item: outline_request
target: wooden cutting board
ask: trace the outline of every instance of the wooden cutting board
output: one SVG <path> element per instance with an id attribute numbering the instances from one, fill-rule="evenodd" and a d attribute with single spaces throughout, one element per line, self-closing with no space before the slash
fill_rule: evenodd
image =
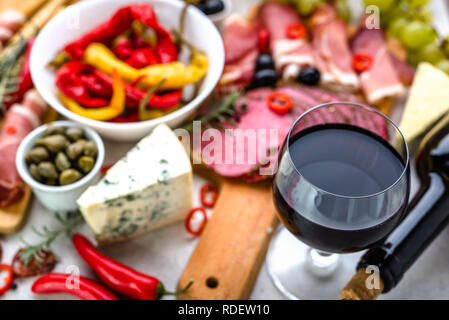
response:
<path id="1" fill-rule="evenodd" d="M 28 38 L 35 33 L 36 28 L 42 28 L 48 20 L 62 9 L 69 3 L 67 0 L 28 0 L 24 1 L 8 0 L 2 0 L 0 3 L 0 12 L 6 9 L 16 9 L 22 12 L 29 19 L 19 31 L 14 36 L 9 42 L 17 41 L 22 36 Z M 31 199 L 31 188 L 25 185 L 24 194 L 21 200 L 13 205 L 6 207 L 0 208 L 0 234 L 11 234 L 19 231 L 26 217 L 27 209 Z M 57 112 L 49 107 L 42 122 L 46 123 L 51 122 L 57 119 Z M 5 48 L 0 54 L 7 54 L 9 48 Z"/>
<path id="2" fill-rule="evenodd" d="M 211 217 L 202 233 L 201 237 L 178 283 L 178 289 L 186 286 L 191 279 L 195 281 L 186 294 L 179 295 L 177 299 L 190 299 L 209 300 L 216 299 L 225 300 L 248 299 L 264 259 L 269 243 L 278 223 L 272 197 L 271 182 L 251 183 L 214 176 L 210 179 L 219 185 L 220 192 Z M 194 171 L 201 174 L 201 170 Z"/>

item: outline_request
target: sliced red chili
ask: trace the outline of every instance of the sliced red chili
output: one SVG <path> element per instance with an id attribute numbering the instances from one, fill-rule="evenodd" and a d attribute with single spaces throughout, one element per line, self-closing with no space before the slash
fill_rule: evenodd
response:
<path id="1" fill-rule="evenodd" d="M 267 29 L 265 28 L 261 28 L 259 31 L 259 39 L 258 44 L 260 52 L 266 52 L 268 51 L 269 33 Z"/>
<path id="2" fill-rule="evenodd" d="M 13 134 L 17 133 L 17 128 L 13 126 L 9 126 L 6 130 L 7 133 L 12 135 Z"/>
<path id="3" fill-rule="evenodd" d="M 205 184 L 201 187 L 200 194 L 200 199 L 203 206 L 207 208 L 213 208 L 215 204 L 218 197 L 218 190 L 214 185 L 210 184 Z"/>
<path id="4" fill-rule="evenodd" d="M 360 73 L 370 69 L 373 63 L 373 59 L 371 55 L 360 53 L 362 54 L 358 54 L 354 55 L 353 60 L 353 67 L 356 71 Z"/>
<path id="5" fill-rule="evenodd" d="M 277 92 L 272 92 L 274 93 L 270 94 L 267 100 L 268 106 L 271 110 L 275 112 L 280 114 L 284 114 L 286 113 L 292 108 L 293 104 L 291 97 L 283 93 Z"/>
<path id="6" fill-rule="evenodd" d="M 9 290 L 13 281 L 14 276 L 13 273 L 11 266 L 5 264 L 1 264 L 3 265 L 0 265 L 0 295 L 4 293 Z"/>
<path id="7" fill-rule="evenodd" d="M 103 165 L 103 166 L 100 170 L 102 175 L 106 175 L 106 174 L 113 165 L 114 164 L 105 164 L 107 165 Z"/>
<path id="8" fill-rule="evenodd" d="M 307 34 L 307 33 L 306 29 L 304 25 L 300 23 L 295 23 L 288 25 L 286 29 L 286 36 L 291 39 L 298 39 L 305 38 Z"/>
<path id="9" fill-rule="evenodd" d="M 206 212 L 203 208 L 197 207 L 199 208 L 193 208 L 189 213 L 185 222 L 185 227 L 187 231 L 191 234 L 195 236 L 197 236 L 201 234 L 206 224 L 207 220 L 207 216 Z M 192 229 L 191 223 L 194 217 L 196 212 L 200 212 L 203 216 L 203 218 L 200 225 L 196 230 Z"/>

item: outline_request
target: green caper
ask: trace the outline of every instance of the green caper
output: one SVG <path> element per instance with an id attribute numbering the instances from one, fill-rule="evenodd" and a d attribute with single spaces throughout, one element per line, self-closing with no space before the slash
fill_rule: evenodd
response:
<path id="1" fill-rule="evenodd" d="M 35 141 L 35 146 L 41 146 L 47 148 L 50 152 L 55 153 L 56 153 L 66 148 L 69 143 L 69 142 L 65 136 L 58 134 L 54 135 L 53 135 L 42 138 Z"/>
<path id="2" fill-rule="evenodd" d="M 36 180 L 40 182 L 43 180 L 40 174 L 39 175 L 38 165 L 37 165 L 33 163 L 29 167 L 29 172 L 32 177 Z"/>
<path id="3" fill-rule="evenodd" d="M 58 135 L 56 134 L 63 135 L 64 133 L 64 128 L 58 126 L 52 125 L 50 125 L 44 132 L 44 137 L 54 135 Z"/>
<path id="4" fill-rule="evenodd" d="M 39 163 L 41 162 L 49 159 L 49 154 L 47 150 L 43 147 L 38 147 L 28 151 L 25 155 L 25 159 L 27 163 Z"/>
<path id="5" fill-rule="evenodd" d="M 55 179 L 58 177 L 58 173 L 55 167 L 52 163 L 48 161 L 44 161 L 44 162 L 39 163 L 38 168 L 39 175 L 46 179 Z"/>
<path id="6" fill-rule="evenodd" d="M 84 147 L 87 142 L 86 140 L 79 140 L 67 146 L 66 151 L 66 153 L 69 158 L 69 159 L 74 160 L 83 153 L 84 149 Z"/>
<path id="7" fill-rule="evenodd" d="M 60 185 L 67 185 L 75 182 L 83 177 L 81 173 L 78 171 L 74 169 L 67 169 L 62 172 L 59 177 L 59 181 Z"/>
<path id="8" fill-rule="evenodd" d="M 55 163 L 56 167 L 59 171 L 63 171 L 70 168 L 71 166 L 71 164 L 68 158 L 64 152 L 60 151 L 56 156 L 55 159 Z"/>
<path id="9" fill-rule="evenodd" d="M 96 157 L 97 153 L 98 153 L 98 149 L 94 141 L 89 141 L 85 144 L 84 149 L 84 155 L 92 157 Z"/>
<path id="10" fill-rule="evenodd" d="M 83 156 L 78 159 L 78 167 L 82 172 L 87 173 L 91 171 L 94 166 L 95 162 L 94 158 L 93 158 L 89 156 Z"/>
<path id="11" fill-rule="evenodd" d="M 71 141 L 76 141 L 82 139 L 84 136 L 84 131 L 80 128 L 75 127 L 71 127 L 66 129 L 65 134 Z"/>

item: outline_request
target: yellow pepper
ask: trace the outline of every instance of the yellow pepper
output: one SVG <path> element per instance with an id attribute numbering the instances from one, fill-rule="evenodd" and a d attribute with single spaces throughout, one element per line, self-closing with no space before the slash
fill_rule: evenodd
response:
<path id="1" fill-rule="evenodd" d="M 110 105 L 105 107 L 97 108 L 85 108 L 81 106 L 74 100 L 66 96 L 61 92 L 59 94 L 59 98 L 64 105 L 71 111 L 77 114 L 87 118 L 95 120 L 104 121 L 110 120 L 118 116 L 124 112 L 126 99 L 125 90 L 123 83 L 119 74 L 116 70 L 112 70 L 113 84 L 113 94 Z"/>
<path id="2" fill-rule="evenodd" d="M 108 49 L 105 45 L 98 43 L 91 43 L 85 51 L 84 56 L 85 62 L 106 73 L 111 74 L 112 70 L 116 69 L 122 78 L 129 83 L 139 79 L 138 84 L 144 88 L 150 88 L 156 85 L 164 79 L 167 79 L 161 87 L 162 90 L 179 89 L 188 84 L 197 82 L 206 75 L 208 67 L 208 60 L 206 55 L 197 50 L 193 52 L 191 62 L 188 66 L 178 61 L 165 64 L 158 64 L 145 67 L 141 69 L 136 69 L 116 57 L 113 52 Z"/>

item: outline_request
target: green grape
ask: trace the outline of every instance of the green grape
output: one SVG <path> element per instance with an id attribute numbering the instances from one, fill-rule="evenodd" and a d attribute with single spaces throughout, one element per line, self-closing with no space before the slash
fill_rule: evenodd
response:
<path id="1" fill-rule="evenodd" d="M 433 17 L 432 12 L 429 8 L 425 7 L 424 7 L 417 10 L 415 10 L 413 14 L 415 18 L 427 24 L 432 24 L 432 19 Z"/>
<path id="2" fill-rule="evenodd" d="M 444 72 L 449 75 L 449 59 L 445 59 L 443 60 L 442 60 L 436 64 L 436 67 Z"/>
<path id="3" fill-rule="evenodd" d="M 336 6 L 337 12 L 340 18 L 346 22 L 349 22 L 351 18 L 351 12 L 346 0 L 337 0 L 335 4 Z"/>
<path id="4" fill-rule="evenodd" d="M 429 44 L 418 51 L 417 56 L 418 61 L 425 61 L 435 65 L 436 64 L 440 61 L 446 58 L 440 46 L 435 42 L 430 44 Z"/>
<path id="5" fill-rule="evenodd" d="M 426 5 L 429 3 L 429 0 L 407 0 L 407 2 L 410 6 L 411 8 L 415 8 Z"/>
<path id="6" fill-rule="evenodd" d="M 426 24 L 421 21 L 415 20 L 410 23 L 403 28 L 400 35 L 400 38 L 403 44 L 409 49 L 414 50 L 426 45 L 436 40 L 437 36 L 436 33 L 432 27 Z"/>
<path id="7" fill-rule="evenodd" d="M 322 1 L 320 0 L 295 0 L 295 2 L 297 9 L 302 16 L 307 16 L 311 14 Z"/>
<path id="8" fill-rule="evenodd" d="M 391 6 L 393 4 L 394 0 L 364 0 L 365 7 L 366 6 L 374 5 L 378 7 L 380 11 L 384 11 L 388 10 Z"/>
<path id="9" fill-rule="evenodd" d="M 392 36 L 396 37 L 400 37 L 401 34 L 405 27 L 409 24 L 409 20 L 405 17 L 401 17 L 392 21 L 389 26 L 388 30 Z"/>

